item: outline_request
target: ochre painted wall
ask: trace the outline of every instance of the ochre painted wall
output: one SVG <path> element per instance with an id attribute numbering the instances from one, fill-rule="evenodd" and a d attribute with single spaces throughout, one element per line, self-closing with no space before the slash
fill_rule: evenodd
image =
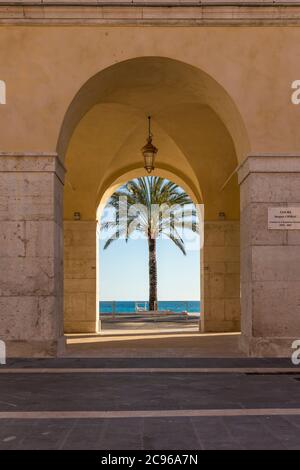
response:
<path id="1" fill-rule="evenodd" d="M 212 27 L 190 28 L 155 27 L 53 26 L 1 26 L 0 31 L 0 44 L 1 79 L 7 82 L 7 105 L 1 108 L 0 142 L 2 151 L 55 151 L 65 113 L 76 93 L 93 75 L 118 62 L 137 57 L 154 56 L 171 58 L 195 66 L 213 78 L 233 100 L 242 118 L 249 140 L 248 147 L 235 136 L 239 159 L 243 158 L 242 151 L 261 152 L 295 152 L 299 149 L 300 135 L 298 131 L 299 110 L 290 103 L 291 82 L 300 77 L 300 64 L 297 60 L 300 29 L 291 27 Z M 238 134 L 237 123 L 230 121 L 231 117 L 227 116 L 228 126 L 232 128 L 231 134 Z M 209 100 L 218 107 L 212 95 Z"/>

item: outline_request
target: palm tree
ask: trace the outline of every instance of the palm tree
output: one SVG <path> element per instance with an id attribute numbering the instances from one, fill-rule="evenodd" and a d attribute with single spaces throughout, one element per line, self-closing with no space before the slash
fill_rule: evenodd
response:
<path id="1" fill-rule="evenodd" d="M 133 232 L 140 232 L 148 240 L 149 262 L 149 311 L 155 310 L 157 299 L 157 268 L 156 241 L 159 236 L 167 237 L 186 255 L 184 241 L 180 233 L 182 227 L 198 232 L 197 218 L 196 211 L 191 199 L 180 187 L 168 180 L 158 177 L 142 177 L 128 182 L 112 195 L 107 206 L 115 211 L 115 221 L 103 221 L 101 225 L 101 231 L 109 231 L 108 237 L 104 245 L 105 250 L 114 240 L 124 238 L 127 242 Z"/>

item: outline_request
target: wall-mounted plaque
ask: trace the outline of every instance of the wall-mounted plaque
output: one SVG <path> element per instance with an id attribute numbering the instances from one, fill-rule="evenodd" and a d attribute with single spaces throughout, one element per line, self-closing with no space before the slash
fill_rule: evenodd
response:
<path id="1" fill-rule="evenodd" d="M 281 230 L 300 230 L 300 207 L 272 207 L 268 209 L 268 229 L 270 230 L 274 229 Z"/>

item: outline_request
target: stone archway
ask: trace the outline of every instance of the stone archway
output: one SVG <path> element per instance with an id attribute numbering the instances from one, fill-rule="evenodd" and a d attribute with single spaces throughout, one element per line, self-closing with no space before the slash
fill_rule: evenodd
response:
<path id="1" fill-rule="evenodd" d="M 234 126 L 239 139 L 238 145 L 240 149 L 247 144 L 242 139 L 244 131 L 243 125 L 237 126 L 238 112 L 224 90 L 212 79 L 195 68 L 171 59 L 149 57 L 130 60 L 117 64 L 92 77 L 75 97 L 66 115 L 58 145 L 59 152 L 66 155 L 65 162 L 68 171 L 65 193 L 65 326 L 67 332 L 96 332 L 99 328 L 96 312 L 96 261 L 95 240 L 96 210 L 98 203 L 125 175 L 137 174 L 142 163 L 139 151 L 145 135 L 145 116 L 150 112 L 153 117 L 155 139 L 159 146 L 158 166 L 161 173 L 172 175 L 172 180 L 180 180 L 195 196 L 196 201 L 205 203 L 205 237 L 202 292 L 205 312 L 202 316 L 202 331 L 238 331 L 240 322 L 239 251 L 239 193 L 236 176 L 232 177 L 223 191 L 219 191 L 239 163 L 235 146 L 227 128 L 212 106 L 219 108 L 222 97 L 225 110 L 232 110 L 232 115 L 226 114 L 228 128 Z M 82 214 L 80 223 L 72 220 L 74 212 Z M 220 213 L 224 214 L 225 220 L 220 220 Z M 87 257 L 84 262 L 82 254 Z"/>
<path id="2" fill-rule="evenodd" d="M 158 163 L 162 170 L 171 172 L 186 182 L 205 202 L 206 223 L 217 220 L 220 211 L 224 211 L 228 220 L 239 220 L 239 190 L 233 177 L 222 194 L 219 189 L 238 164 L 238 152 L 247 147 L 246 132 L 237 108 L 227 93 L 214 79 L 195 67 L 172 59 L 157 57 L 142 57 L 118 63 L 100 72 L 82 86 L 67 110 L 58 141 L 58 153 L 1 156 L 1 162 L 4 166 L 8 201 L 18 197 L 21 203 L 16 210 L 22 212 L 22 221 L 17 229 L 26 239 L 26 246 L 15 244 L 15 254 L 20 250 L 20 257 L 10 264 L 7 271 L 9 292 L 18 291 L 18 298 L 4 295 L 0 301 L 11 312 L 8 318 L 1 319 L 2 327 L 7 330 L 8 353 L 12 355 L 50 355 L 57 354 L 63 341 L 63 222 L 73 224 L 74 212 L 81 212 L 81 223 L 87 225 L 89 233 L 95 233 L 91 226 L 95 227 L 97 202 L 113 181 L 124 173 L 141 166 L 140 147 L 145 137 L 145 117 L 150 113 L 153 117 L 153 128 L 160 151 Z M 95 285 L 96 271 L 94 252 L 85 265 L 78 263 L 78 246 L 70 250 L 65 265 L 65 282 L 67 270 L 72 273 L 93 271 L 90 279 Z M 90 285 L 84 299 L 95 307 L 95 290 Z M 76 286 L 72 285 L 70 294 L 82 294 Z M 97 330 L 96 317 L 87 329 Z M 23 312 L 22 323 L 14 321 L 19 312 Z M 228 128 L 236 135 L 236 142 L 231 138 Z M 77 315 L 80 323 L 85 306 Z M 85 275 L 77 277 L 83 282 Z M 69 232 L 69 240 L 75 236 Z M 225 120 L 218 114 L 219 109 Z"/>
<path id="3" fill-rule="evenodd" d="M 63 340 L 63 247 L 62 239 L 64 163 L 68 170 L 65 186 L 69 192 L 64 218 L 71 220 L 76 209 L 84 214 L 84 219 L 95 222 L 96 200 L 109 181 L 137 166 L 133 152 L 144 139 L 144 119 L 146 114 L 152 113 L 161 139 L 165 134 L 165 157 L 160 165 L 186 178 L 190 185 L 199 186 L 206 206 L 207 222 L 217 221 L 221 211 L 228 221 L 239 221 L 239 191 L 236 178 L 238 172 L 241 198 L 241 285 L 243 348 L 251 355 L 289 355 L 299 324 L 299 239 L 297 232 L 268 230 L 268 208 L 299 206 L 299 155 L 298 108 L 291 104 L 289 83 L 299 74 L 299 64 L 290 59 L 297 54 L 296 31 L 292 28 L 282 28 L 279 45 L 277 28 L 246 28 L 182 28 L 180 37 L 176 28 L 115 27 L 107 29 L 107 25 L 97 27 L 65 26 L 53 27 L 45 24 L 41 27 L 33 26 L 3 28 L 3 74 L 10 99 L 1 108 L 3 119 L 0 131 L 2 146 L 0 158 L 1 184 L 1 253 L 0 332 L 7 345 L 8 355 L 56 355 Z M 108 154 L 104 147 L 91 146 L 99 134 L 99 129 L 114 146 Z M 72 183 L 77 173 L 79 180 L 86 177 L 89 184 L 76 194 L 76 185 Z M 29 63 L 30 71 L 22 81 L 18 71 L 28 69 Z M 226 254 L 222 244 L 209 251 Z M 8 49 L 17 61 L 5 60 Z M 85 162 L 84 173 L 74 162 Z M 250 68 L 254 55 L 259 66 Z M 213 270 L 221 260 L 211 260 Z M 91 172 L 97 180 L 90 184 Z M 22 39 L 22 55 L 18 46 Z M 72 155 L 73 169 L 68 159 Z M 119 45 L 126 42 L 126 50 Z"/>

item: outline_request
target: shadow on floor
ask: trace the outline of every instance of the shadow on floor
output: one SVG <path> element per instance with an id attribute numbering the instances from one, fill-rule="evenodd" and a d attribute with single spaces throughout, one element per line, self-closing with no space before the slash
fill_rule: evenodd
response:
<path id="1" fill-rule="evenodd" d="M 163 332 L 145 332 L 141 333 L 126 331 L 120 333 L 112 332 L 111 334 L 97 335 L 93 335 L 89 334 L 85 335 L 66 335 L 66 345 L 63 356 L 72 357 L 78 357 L 82 356 L 93 357 L 243 357 L 244 355 L 239 349 L 239 341 L 240 333 L 203 334 L 196 332 L 162 333 Z"/>

